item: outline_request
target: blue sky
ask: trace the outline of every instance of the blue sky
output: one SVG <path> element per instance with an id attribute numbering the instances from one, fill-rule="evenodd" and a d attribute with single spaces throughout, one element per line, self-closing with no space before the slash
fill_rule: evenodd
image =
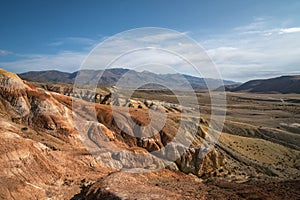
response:
<path id="1" fill-rule="evenodd" d="M 209 0 L 205 1 L 197 0 L 124 0 L 82 1 L 76 0 L 72 1 L 46 0 L 27 1 L 3 0 L 0 3 L 0 67 L 18 73 L 33 70 L 57 69 L 63 71 L 74 71 L 78 69 L 82 61 L 95 45 L 107 38 L 123 31 L 135 28 L 148 27 L 161 27 L 176 30 L 196 40 L 206 51 L 218 68 L 223 78 L 239 81 L 244 81 L 256 78 L 265 78 L 290 74 L 300 74 L 300 1 L 260 0 Z M 178 71 L 192 74 L 183 68 Z"/>

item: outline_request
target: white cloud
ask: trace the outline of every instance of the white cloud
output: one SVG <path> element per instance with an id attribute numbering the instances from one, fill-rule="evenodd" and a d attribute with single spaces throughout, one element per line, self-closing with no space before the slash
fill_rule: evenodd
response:
<path id="1" fill-rule="evenodd" d="M 1 50 L 0 48 L 0 56 L 3 55 L 7 55 L 12 54 L 12 52 L 4 50 Z"/>
<path id="2" fill-rule="evenodd" d="M 77 51 L 61 51 L 55 54 L 13 54 L 19 59 L 15 61 L 6 62 L 4 61 L 0 62 L 0 67 L 7 69 L 16 73 L 20 73 L 28 71 L 34 71 L 54 69 L 63 71 L 67 71 L 71 72 L 75 71 L 79 69 L 81 64 L 85 58 L 88 54 L 88 53 L 99 41 L 103 40 L 104 37 L 98 39 L 94 39 L 81 37 L 67 37 L 48 44 L 50 46 L 56 46 L 62 49 L 63 45 L 72 44 L 76 44 L 80 47 L 81 45 L 81 50 Z M 11 52 L 0 50 L 0 55 L 12 54 Z"/>
<path id="3" fill-rule="evenodd" d="M 292 27 L 294 28 L 290 28 L 280 29 L 280 32 L 278 33 L 295 33 L 300 32 L 300 27 Z"/>
<path id="4" fill-rule="evenodd" d="M 62 41 L 54 41 L 56 42 L 52 42 L 47 45 L 51 46 L 60 46 L 64 44 L 66 42 Z"/>
<path id="5" fill-rule="evenodd" d="M 59 46 L 71 44 L 75 44 L 85 46 L 91 46 L 96 43 L 104 39 L 102 37 L 99 39 L 94 39 L 83 37 L 66 37 L 64 38 L 58 39 L 48 44 L 50 46 Z"/>
<path id="6" fill-rule="evenodd" d="M 208 53 L 217 65 L 223 77 L 227 79 L 231 79 L 239 81 L 244 81 L 257 78 L 266 78 L 283 75 L 292 74 L 300 74 L 300 28 L 296 27 L 289 28 L 275 27 L 273 26 L 274 22 L 270 19 L 266 20 L 262 19 L 256 20 L 248 25 L 235 28 L 230 33 L 216 36 L 215 39 L 205 40 L 203 42 L 204 46 L 208 49 Z"/>
<path id="7" fill-rule="evenodd" d="M 233 30 L 238 32 L 241 33 L 250 33 L 254 32 L 254 33 L 264 29 L 266 26 L 266 25 L 270 19 L 268 16 L 268 18 L 264 17 L 260 17 L 258 18 L 254 18 L 254 20 L 250 23 L 249 24 L 237 27 L 236 26 Z"/>
<path id="8" fill-rule="evenodd" d="M 161 63 L 172 66 L 178 72 L 199 76 L 199 72 L 192 67 L 182 64 L 178 59 L 178 55 L 188 59 L 200 67 L 202 75 L 206 77 L 216 77 L 212 64 L 206 54 L 207 53 L 217 65 L 223 79 L 230 79 L 238 81 L 245 81 L 251 79 L 269 77 L 290 74 L 300 74 L 300 27 L 273 26 L 274 23 L 271 18 L 256 18 L 253 22 L 248 25 L 238 27 L 233 29 L 226 34 L 211 36 L 212 39 L 201 40 L 193 37 L 208 50 L 199 51 L 200 47 L 192 43 L 186 37 L 189 32 L 181 33 L 149 32 L 149 35 L 143 35 L 142 32 L 136 35 L 124 35 L 116 40 L 115 38 L 106 38 L 111 42 L 100 44 L 101 48 L 95 48 L 89 59 L 82 65 L 87 68 L 103 69 L 112 61 L 120 56 L 124 57 L 112 67 L 121 67 L 134 68 L 147 63 Z M 23 55 L 22 59 L 14 62 L 2 62 L 0 65 L 5 68 L 10 68 L 15 72 L 21 72 L 33 70 L 39 70 L 56 69 L 64 71 L 74 71 L 78 69 L 88 54 L 88 50 L 96 46 L 100 42 L 96 40 L 85 38 L 69 37 L 51 45 L 63 45 L 64 42 L 76 42 L 84 44 L 87 48 L 77 52 L 64 51 L 53 55 Z M 146 49 L 150 46 L 170 50 L 163 53 Z M 0 55 L 4 55 L 6 51 L 0 50 Z M 164 73 L 165 69 L 161 69 L 159 73 Z M 134 49 L 136 52 L 132 53 Z"/>
<path id="9" fill-rule="evenodd" d="M 117 59 L 118 59 L 111 67 L 135 68 L 147 64 L 159 64 L 168 65 L 174 68 L 175 71 L 201 76 L 193 67 L 183 60 L 187 59 L 195 64 L 204 68 L 213 66 L 212 65 L 204 50 L 187 39 L 184 33 L 168 32 L 168 31 L 148 33 L 141 30 L 141 32 L 133 33 L 137 35 L 125 34 L 116 38 L 108 38 L 108 42 L 100 43 L 89 55 L 88 59 L 84 60 L 88 55 L 89 51 L 73 52 L 62 52 L 52 55 L 23 55 L 22 59 L 14 62 L 4 62 L 0 63 L 0 66 L 18 73 L 27 71 L 38 70 L 56 69 L 64 71 L 77 71 L 83 62 L 82 68 L 93 69 L 103 69 L 107 67 L 109 63 Z M 207 70 L 203 69 L 201 73 L 212 73 L 211 69 L 207 68 Z M 165 73 L 166 69 L 161 69 L 160 71 L 156 70 L 157 73 Z M 96 42 L 90 46 L 95 46 Z M 213 77 L 214 77 L 214 74 L 209 74 Z"/>
<path id="10" fill-rule="evenodd" d="M 112 67 L 118 67 L 133 68 L 141 66 L 139 65 L 152 64 L 159 64 L 171 66 L 176 71 L 183 73 L 191 74 L 197 76 L 201 76 L 198 71 L 199 69 L 204 77 L 218 78 L 218 74 L 217 74 L 213 64 L 210 60 L 205 51 L 186 35 L 186 33 L 180 33 L 164 29 L 153 29 L 137 29 L 132 32 L 126 32 L 116 37 L 109 38 L 108 40 L 101 44 L 91 53 L 89 58 L 85 63 L 83 67 L 90 68 L 97 68 L 106 66 L 116 59 L 119 59 L 113 63 Z M 159 73 L 164 73 L 166 69 L 162 69 L 155 72 Z M 194 64 L 197 68 L 184 61 L 185 59 Z"/>
<path id="11" fill-rule="evenodd" d="M 4 68 L 13 72 L 18 73 L 29 71 L 34 71 L 45 70 L 54 69 L 62 71 L 76 71 L 79 67 L 83 59 L 85 58 L 86 54 L 81 52 L 62 52 L 55 55 L 27 55 L 27 57 L 23 59 L 11 62 L 2 62 L 0 63 L 0 67 Z"/>

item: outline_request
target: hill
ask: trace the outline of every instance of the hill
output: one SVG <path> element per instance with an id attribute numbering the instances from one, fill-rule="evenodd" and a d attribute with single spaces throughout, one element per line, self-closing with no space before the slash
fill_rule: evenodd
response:
<path id="1" fill-rule="evenodd" d="M 281 93 L 285 94 L 292 93 L 300 93 L 300 75 L 296 76 L 284 76 L 268 79 L 256 80 L 252 80 L 245 83 L 235 88 L 229 89 L 230 91 L 235 92 L 241 92 L 262 93 Z"/>

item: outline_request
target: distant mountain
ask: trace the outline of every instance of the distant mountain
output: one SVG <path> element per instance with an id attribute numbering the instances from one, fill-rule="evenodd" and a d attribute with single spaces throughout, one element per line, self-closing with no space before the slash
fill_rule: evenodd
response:
<path id="1" fill-rule="evenodd" d="M 241 92 L 262 93 L 300 93 L 300 75 L 296 75 L 298 76 L 284 76 L 268 79 L 256 80 L 252 80 L 245 83 L 235 88 L 228 89 L 231 91 L 234 92 Z"/>
<path id="2" fill-rule="evenodd" d="M 73 83 L 75 73 L 70 73 L 53 70 L 48 70 L 50 71 L 32 71 L 20 74 L 19 75 L 22 79 L 35 82 L 51 82 L 66 83 L 68 84 Z"/>
<path id="3" fill-rule="evenodd" d="M 41 82 L 53 82 L 58 83 L 73 84 L 76 78 L 76 83 L 87 84 L 92 84 L 95 80 L 99 80 L 98 84 L 105 86 L 113 86 L 117 85 L 121 83 L 121 86 L 129 87 L 134 87 L 138 84 L 143 85 L 144 83 L 146 88 L 152 86 L 156 85 L 156 89 L 160 85 L 166 87 L 180 89 L 185 89 L 190 87 L 191 85 L 193 89 L 200 91 L 208 89 L 206 83 L 213 89 L 217 88 L 222 85 L 222 81 L 223 81 L 225 85 L 233 85 L 238 83 L 232 81 L 222 80 L 213 79 L 209 78 L 206 79 L 177 73 L 178 74 L 156 74 L 148 71 L 138 72 L 133 70 L 118 68 L 112 68 L 114 69 L 98 70 L 82 70 L 72 73 L 63 72 L 51 70 L 49 71 L 33 71 L 20 74 L 18 75 L 23 79 L 28 81 Z M 99 79 L 100 75 L 102 77 Z"/>

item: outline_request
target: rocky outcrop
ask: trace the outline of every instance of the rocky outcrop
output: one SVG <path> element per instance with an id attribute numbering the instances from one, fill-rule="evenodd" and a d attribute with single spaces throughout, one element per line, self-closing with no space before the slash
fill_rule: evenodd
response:
<path id="1" fill-rule="evenodd" d="M 40 89 L 21 79 L 15 74 L 0 70 L 0 114 L 1 118 L 0 125 L 0 151 L 3 161 L 0 165 L 4 169 L 0 173 L 2 186 L 8 184 L 0 190 L 0 195 L 11 198 L 20 199 L 23 192 L 24 198 L 51 198 L 59 193 L 61 198 L 69 198 L 71 193 L 62 194 L 66 188 L 78 188 L 79 180 L 83 173 L 101 168 L 102 171 L 129 170 L 141 169 L 146 170 L 168 169 L 190 173 L 200 176 L 211 173 L 222 165 L 222 156 L 216 152 L 208 153 L 201 163 L 199 156 L 201 141 L 204 135 L 203 131 L 199 131 L 198 140 L 193 142 L 193 147 L 183 147 L 178 144 L 180 139 L 174 140 L 178 127 L 178 111 L 167 109 L 170 105 L 153 101 L 149 104 L 137 100 L 117 98 L 113 95 L 108 96 L 95 104 L 87 101 L 95 101 L 95 94 L 86 90 L 73 91 L 56 88 Z M 150 125 L 149 110 L 153 110 L 155 120 L 161 121 L 159 117 L 160 112 L 155 113 L 160 109 L 174 115 L 167 117 L 166 125 L 160 128 L 155 125 Z M 193 137 L 188 134 L 190 126 L 186 126 L 185 131 L 188 138 Z M 114 114 L 110 106 L 100 104 L 115 104 Z M 131 107 L 129 113 L 125 112 L 127 106 Z M 69 95 L 78 97 L 72 99 Z M 75 172 L 79 175 L 69 175 Z M 155 104 L 160 108 L 154 109 Z M 76 101 L 78 106 L 74 108 Z M 117 100 L 119 105 L 115 105 Z M 32 193 L 27 191 L 37 191 Z M 89 151 L 84 150 L 86 147 Z"/>
<path id="2" fill-rule="evenodd" d="M 57 101 L 53 95 L 41 89 L 35 87 L 28 83 L 23 81 L 16 75 L 2 70 L 0 74 L 0 88 L 1 98 L 0 100 L 3 105 L 7 113 L 11 116 L 13 121 L 25 127 L 29 126 L 41 130 L 48 130 L 50 134 L 60 138 L 67 139 L 68 135 L 73 134 L 75 131 L 74 126 L 72 120 L 72 111 Z"/>
<path id="3" fill-rule="evenodd" d="M 215 172 L 222 168 L 226 168 L 225 163 L 225 158 L 222 153 L 209 148 L 205 141 L 206 132 L 201 126 L 208 125 L 204 119 L 200 120 L 198 127 L 198 133 L 194 136 L 187 131 L 195 129 L 194 122 L 188 122 L 189 118 L 182 120 L 187 120 L 184 126 L 186 137 L 191 139 L 192 146 L 184 146 L 180 144 L 180 139 L 173 140 L 178 130 L 178 124 L 175 117 L 168 118 L 162 130 L 156 129 L 156 127 L 148 126 L 149 120 L 147 110 L 130 108 L 135 111 L 130 114 L 120 107 L 115 107 L 114 114 L 108 106 L 96 105 L 97 118 L 97 122 L 90 123 L 82 132 L 89 132 L 88 140 L 93 142 L 87 144 L 94 153 L 95 156 L 103 163 L 107 163 L 109 167 L 113 167 L 117 169 L 128 168 L 160 169 L 166 167 L 173 169 L 178 169 L 186 173 L 192 173 L 198 176 L 210 176 Z"/>
<path id="4" fill-rule="evenodd" d="M 65 143 L 61 140 L 49 135 L 46 130 L 37 132 L 29 127 L 24 129 L 22 125 L 11 122 L 3 110 L 0 110 L 1 119 L 0 122 L 0 165 L 1 169 L 0 174 L 0 199 L 70 199 L 75 194 L 80 191 L 81 180 L 85 178 L 90 180 L 101 175 L 110 172 L 105 167 L 100 165 L 94 158 L 82 150 L 82 146 L 78 144 Z"/>
<path id="5" fill-rule="evenodd" d="M 179 169 L 184 172 L 189 173 L 193 173 L 199 176 L 209 173 L 219 168 L 223 165 L 222 161 L 223 157 L 215 151 L 207 152 L 200 150 L 201 144 L 204 135 L 202 130 L 198 132 L 197 140 L 192 147 L 184 147 L 180 145 L 180 141 L 176 141 L 172 142 L 177 131 L 178 122 L 172 117 L 168 118 L 162 130 L 154 126 L 148 126 L 149 120 L 147 108 L 152 109 L 156 106 L 165 113 L 167 106 L 170 113 L 176 114 L 177 112 L 171 110 L 171 105 L 166 104 L 153 101 L 140 102 L 136 100 L 130 100 L 126 102 L 132 104 L 133 109 L 138 108 L 138 105 L 143 105 L 142 108 L 134 111 L 134 115 L 127 113 L 121 108 L 116 107 L 114 114 L 110 107 L 97 105 L 96 110 L 97 119 L 93 119 L 93 105 L 82 101 L 78 106 L 83 106 L 77 110 L 72 110 L 72 103 L 65 96 L 48 92 L 30 85 L 29 83 L 23 81 L 17 76 L 8 72 L 2 71 L 0 82 L 2 95 L 1 102 L 6 108 L 6 112 L 13 112 L 13 120 L 25 127 L 30 127 L 36 130 L 45 130 L 50 134 L 65 141 L 73 141 L 72 136 L 84 138 L 84 145 L 91 147 L 90 151 L 103 163 L 108 162 L 109 166 L 117 169 L 124 168 L 148 168 L 157 169 L 169 166 L 173 169 Z M 77 94 L 82 97 L 89 95 L 95 100 L 94 94 L 84 90 L 73 91 L 73 95 Z M 101 99 L 100 104 L 106 104 L 115 99 L 111 93 Z M 184 129 L 187 133 L 194 128 L 189 121 Z M 205 160 L 200 154 L 207 155 Z M 77 131 L 88 134 L 77 134 Z M 66 90 L 59 90 L 55 92 L 62 92 Z M 73 116 L 77 116 L 74 122 Z M 9 88 L 17 88 L 14 90 Z M 89 122 L 85 122 L 88 118 Z M 79 128 L 87 127 L 83 129 Z"/>
<path id="6" fill-rule="evenodd" d="M 214 199 L 294 199 L 298 199 L 300 186 L 298 180 L 284 181 L 272 181 L 270 182 L 259 180 L 242 183 L 229 182 L 222 180 L 212 180 L 207 182 L 192 175 L 186 175 L 181 173 L 164 170 L 148 173 L 139 173 L 138 170 L 134 173 L 129 173 L 125 171 L 112 173 L 105 177 L 100 179 L 90 186 L 85 188 L 81 191 L 81 199 L 80 195 L 76 195 L 76 200 L 100 200 L 104 199 L 109 200 L 117 200 L 122 199 L 133 200 L 137 199 L 154 200 L 168 199 L 177 200 Z"/>
<path id="7" fill-rule="evenodd" d="M 146 100 L 142 101 L 138 99 L 133 99 L 120 96 L 115 90 L 117 89 L 114 87 L 108 87 L 110 91 L 103 90 L 97 87 L 98 93 L 91 89 L 81 89 L 72 85 L 47 84 L 41 83 L 34 83 L 37 87 L 42 88 L 48 91 L 53 92 L 80 99 L 90 102 L 94 102 L 98 104 L 112 105 L 117 106 L 134 108 L 143 109 L 151 109 L 149 110 L 171 113 L 189 112 L 193 109 L 189 108 L 185 108 L 177 104 L 171 104 L 171 103 L 154 100 Z"/>

